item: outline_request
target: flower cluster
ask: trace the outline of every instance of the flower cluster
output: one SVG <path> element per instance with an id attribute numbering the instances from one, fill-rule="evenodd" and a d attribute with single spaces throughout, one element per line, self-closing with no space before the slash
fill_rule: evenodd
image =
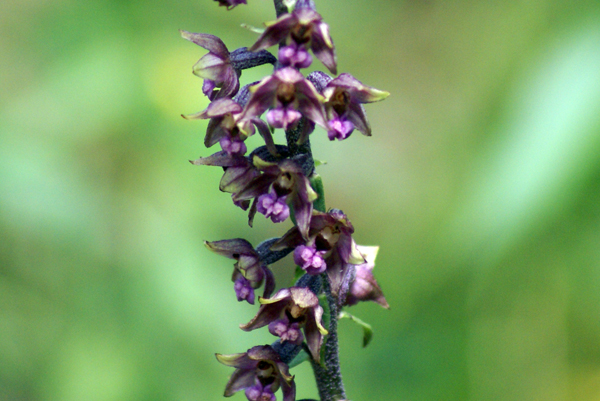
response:
<path id="1" fill-rule="evenodd" d="M 338 326 L 323 319 L 328 315 L 331 322 L 337 320 L 341 308 L 362 301 L 374 301 L 387 309 L 388 305 L 372 272 L 377 247 L 358 247 L 353 238 L 354 228 L 345 214 L 339 209 L 325 210 L 323 187 L 320 178 L 316 173 L 308 139 L 318 125 L 325 130 L 330 140 L 345 140 L 355 129 L 370 137 L 371 130 L 363 104 L 382 100 L 390 94 L 364 84 L 346 72 L 334 78 L 323 72 L 314 72 L 305 77 L 300 70 L 311 66 L 314 57 L 322 62 L 330 73 L 337 74 L 336 54 L 329 28 L 310 0 L 299 0 L 285 12 L 281 11 L 290 1 L 274 0 L 279 17 L 266 25 L 266 29 L 252 46 L 229 51 L 221 39 L 210 34 L 181 31 L 182 37 L 209 51 L 193 66 L 193 73 L 203 79 L 202 91 L 211 102 L 205 110 L 183 118 L 208 120 L 204 143 L 207 148 L 219 143 L 221 151 L 190 162 L 195 165 L 219 166 L 224 170 L 218 189 L 231 194 L 233 204 L 248 212 L 248 222 L 251 227 L 257 212 L 277 224 L 291 219 L 293 226 L 283 236 L 262 242 L 256 248 L 247 240 L 239 238 L 204 243 L 208 249 L 235 261 L 232 279 L 237 301 L 256 302 L 255 290 L 264 287 L 256 316 L 239 328 L 249 331 L 267 326 L 270 333 L 279 339 L 271 346 L 256 346 L 244 353 L 216 356 L 221 363 L 236 368 L 226 387 L 225 397 L 243 390 L 250 401 L 275 401 L 275 391 L 282 389 L 284 401 L 293 401 L 295 397 L 294 377 L 289 374 L 289 364 L 304 348 L 315 366 L 322 366 L 323 345 L 337 341 L 331 332 Z M 268 266 L 291 253 L 300 277 L 294 286 L 276 289 L 275 278 Z M 240 86 L 242 70 L 272 63 L 274 72 L 260 81 Z M 265 144 L 247 154 L 246 140 L 258 131 Z M 246 4 L 246 0 L 214 0 L 229 10 L 240 4 Z M 277 144 L 274 135 L 276 128 L 285 131 L 287 145 Z M 267 49 L 275 45 L 280 45 L 276 58 Z M 336 343 L 325 347 L 327 352 L 338 352 Z M 345 398 L 343 388 L 335 390 Z"/>

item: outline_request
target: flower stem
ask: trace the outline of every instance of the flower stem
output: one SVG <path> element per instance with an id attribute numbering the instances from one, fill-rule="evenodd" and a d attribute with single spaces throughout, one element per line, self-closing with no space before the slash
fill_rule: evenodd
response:
<path id="1" fill-rule="evenodd" d="M 336 401 L 345 400 L 346 396 L 342 379 L 339 358 L 339 351 L 337 330 L 338 322 L 338 308 L 337 299 L 332 295 L 329 281 L 327 275 L 322 274 L 323 289 L 326 295 L 330 311 L 330 323 L 328 329 L 329 334 L 327 336 L 322 347 L 323 365 L 311 359 L 314 374 L 320 397 L 320 401 Z M 303 117 L 295 128 L 286 130 L 285 132 L 288 149 L 291 157 L 299 155 L 303 155 L 307 156 L 311 167 L 310 172 L 307 176 L 311 176 L 314 171 L 314 162 L 310 142 L 308 138 L 301 144 L 297 142 L 307 123 L 307 119 Z M 274 4 L 277 18 L 288 12 L 287 7 L 283 4 L 283 0 L 274 0 Z M 320 184 L 318 189 L 316 189 L 321 200 L 325 198 L 322 184 Z M 318 208 L 322 212 L 326 212 L 324 201 L 321 201 Z"/>

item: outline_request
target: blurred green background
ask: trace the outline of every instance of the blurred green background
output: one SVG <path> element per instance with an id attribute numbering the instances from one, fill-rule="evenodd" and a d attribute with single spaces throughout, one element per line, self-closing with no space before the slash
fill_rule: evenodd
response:
<path id="1" fill-rule="evenodd" d="M 366 106 L 374 130 L 371 139 L 356 133 L 347 141 L 332 143 L 320 129 L 311 136 L 315 157 L 329 163 L 318 169 L 324 179 L 328 207 L 342 208 L 354 223 L 358 244 L 381 246 L 375 272 L 391 306 L 389 312 L 372 303 L 358 305 L 349 311 L 374 325 L 373 344 L 362 350 L 360 330 L 348 321 L 341 321 L 341 361 L 348 395 L 351 400 L 600 400 L 600 4 L 597 0 L 449 1 L 316 1 L 329 27 L 338 52 L 338 69 L 393 95 L 382 103 Z M 269 0 L 254 0 L 229 12 L 212 1 L 2 0 L 0 4 L 0 401 L 220 400 L 230 369 L 216 362 L 213 353 L 235 353 L 274 340 L 265 329 L 246 334 L 236 327 L 252 318 L 257 308 L 236 302 L 230 280 L 232 262 L 206 251 L 201 241 L 243 237 L 255 244 L 288 230 L 290 222 L 275 225 L 258 215 L 253 230 L 247 226 L 245 213 L 231 205 L 229 195 L 218 192 L 219 168 L 192 167 L 187 161 L 213 152 L 202 147 L 206 121 L 185 121 L 179 116 L 205 109 L 201 80 L 191 74 L 191 67 L 206 51 L 180 38 L 177 29 L 216 34 L 232 49 L 252 44 L 257 35 L 239 27 L 242 22 L 256 26 L 275 17 Z M 317 396 L 308 363 L 295 368 L 299 399 Z M 289 258 L 273 266 L 280 286 L 289 286 L 292 264 Z M 267 66 L 244 72 L 241 83 L 248 83 L 270 73 Z"/>

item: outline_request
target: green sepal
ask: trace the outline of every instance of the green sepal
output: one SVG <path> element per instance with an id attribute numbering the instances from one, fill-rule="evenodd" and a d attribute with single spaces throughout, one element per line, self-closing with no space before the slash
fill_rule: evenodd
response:
<path id="1" fill-rule="evenodd" d="M 318 197 L 313 203 L 313 208 L 318 211 L 325 213 L 326 209 L 323 183 L 320 174 L 313 174 L 309 180 L 312 188 L 316 193 Z"/>
<path id="2" fill-rule="evenodd" d="M 259 28 L 242 22 L 241 27 L 247 29 L 252 32 L 258 33 L 259 34 L 263 34 L 265 30 L 264 28 Z"/>
<path id="3" fill-rule="evenodd" d="M 371 340 L 373 335 L 373 331 L 371 325 L 352 315 L 342 310 L 338 316 L 339 319 L 348 318 L 358 325 L 362 327 L 363 331 L 363 347 L 365 347 L 369 344 Z"/>
<path id="4" fill-rule="evenodd" d="M 321 293 L 318 297 L 319 301 L 319 305 L 323 308 L 322 325 L 324 327 L 328 330 L 330 329 L 331 317 L 331 312 L 327 298 L 327 296 L 325 293 Z M 320 352 L 320 360 L 319 362 L 321 366 L 326 367 L 324 359 L 325 355 L 325 350 L 326 346 L 322 346 Z M 328 334 L 324 336 L 322 345 L 325 345 L 328 340 L 329 335 Z"/>
<path id="5" fill-rule="evenodd" d="M 290 13 L 294 10 L 297 0 L 283 0 L 282 2 L 286 7 L 288 11 L 288 13 Z"/>
<path id="6" fill-rule="evenodd" d="M 303 348 L 302 348 L 298 354 L 292 359 L 292 361 L 288 364 L 289 368 L 292 368 L 299 365 L 304 362 L 309 360 L 310 356 L 308 352 Z"/>
<path id="7" fill-rule="evenodd" d="M 318 296 L 319 300 L 319 305 L 323 308 L 322 325 L 328 330 L 330 326 L 331 316 L 329 305 L 326 294 L 322 293 Z"/>
<path id="8" fill-rule="evenodd" d="M 300 267 L 298 266 L 297 265 L 294 273 L 294 277 L 293 281 L 292 286 L 295 286 L 299 279 L 307 273 Z"/>

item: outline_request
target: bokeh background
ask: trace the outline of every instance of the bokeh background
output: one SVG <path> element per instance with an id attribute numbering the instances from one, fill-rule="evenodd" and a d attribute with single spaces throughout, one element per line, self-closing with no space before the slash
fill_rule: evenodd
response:
<path id="1" fill-rule="evenodd" d="M 361 331 L 349 321 L 341 321 L 341 362 L 348 394 L 351 400 L 600 400 L 600 4 L 597 0 L 445 1 L 428 0 L 316 1 L 336 43 L 339 70 L 392 94 L 385 102 L 366 106 L 374 130 L 371 139 L 356 133 L 348 141 L 331 143 L 319 129 L 311 136 L 315 157 L 328 163 L 318 169 L 324 179 L 328 207 L 342 208 L 354 223 L 357 243 L 381 246 L 375 272 L 391 306 L 389 312 L 372 303 L 357 305 L 350 312 L 374 325 L 375 335 L 371 346 L 361 349 Z M 243 237 L 254 244 L 287 231 L 290 222 L 274 225 L 258 215 L 253 230 L 246 225 L 246 215 L 218 190 L 219 168 L 190 166 L 188 160 L 212 153 L 201 145 L 207 123 L 179 117 L 206 108 L 200 81 L 190 68 L 206 51 L 180 38 L 177 29 L 220 35 L 230 50 L 252 44 L 257 35 L 240 27 L 241 22 L 256 26 L 275 18 L 270 0 L 254 0 L 229 12 L 208 0 L 85 0 L 1 0 L 0 5 L 0 401 L 220 400 L 230 369 L 216 362 L 214 353 L 236 353 L 273 340 L 265 329 L 246 334 L 236 327 L 252 318 L 257 308 L 236 302 L 230 280 L 232 262 L 206 251 L 201 241 Z M 295 368 L 299 398 L 318 398 L 308 363 Z M 288 259 L 273 266 L 280 286 L 290 285 L 292 262 Z M 242 73 L 242 83 L 249 83 L 270 73 L 267 66 Z"/>

